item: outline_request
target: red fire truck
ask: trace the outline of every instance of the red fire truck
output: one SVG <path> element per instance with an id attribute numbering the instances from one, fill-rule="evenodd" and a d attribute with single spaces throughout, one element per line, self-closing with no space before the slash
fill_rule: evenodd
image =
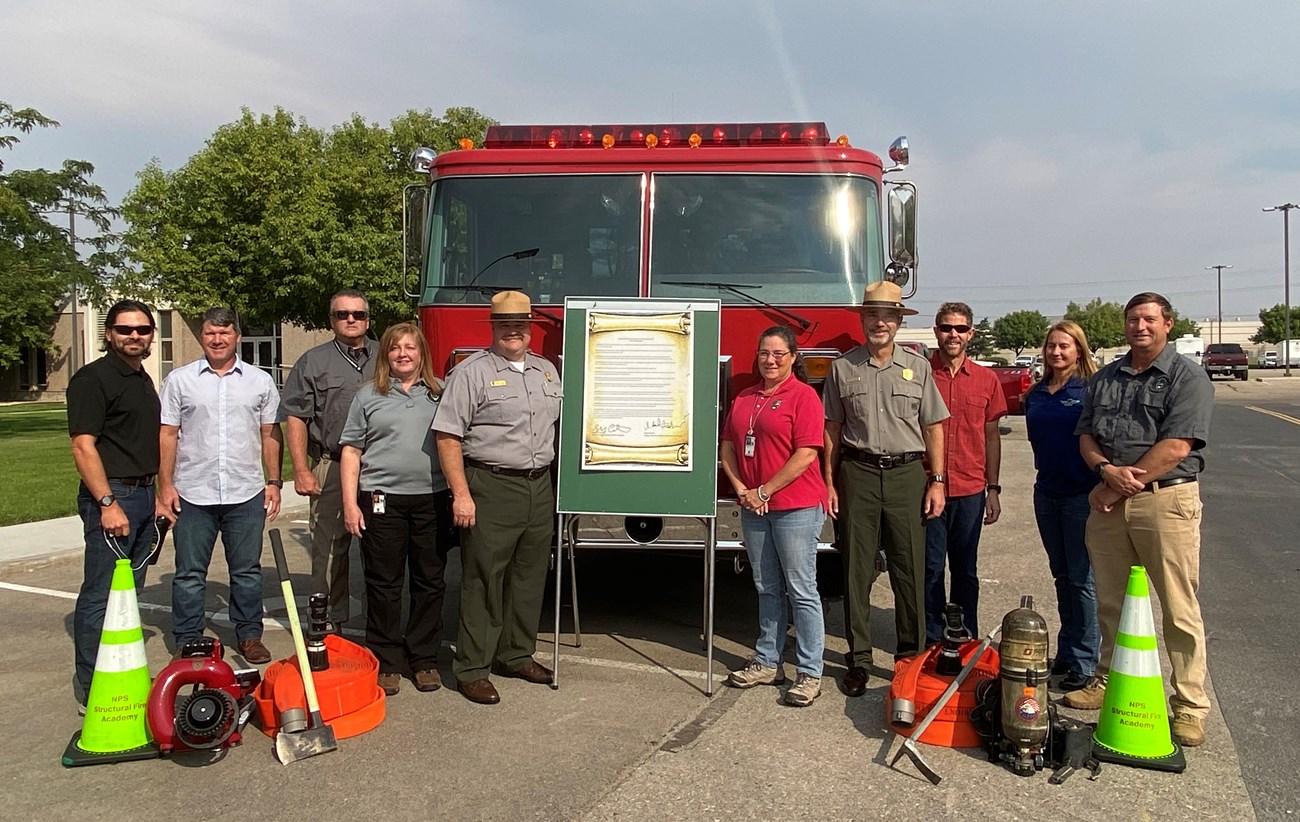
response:
<path id="1" fill-rule="evenodd" d="M 888 277 L 915 291 L 915 185 L 882 177 L 907 167 L 906 138 L 893 142 L 888 169 L 878 155 L 851 146 L 847 137 L 832 138 L 822 122 L 770 123 L 492 126 L 481 148 L 462 140 L 461 149 L 441 154 L 422 148 L 412 155 L 412 168 L 428 180 L 407 188 L 404 211 L 406 291 L 419 301 L 420 316 L 439 375 L 488 340 L 484 324 L 491 295 L 506 288 L 528 292 L 541 319 L 533 328 L 532 350 L 559 363 L 565 297 L 709 298 L 721 300 L 722 411 L 737 391 L 758 379 L 752 367 L 759 332 L 778 323 L 794 329 L 813 383 L 822 381 L 831 361 L 863 339 L 858 315 L 843 309 L 860 302 L 866 284 Z M 738 516 L 731 505 L 719 507 L 720 547 L 739 542 Z M 630 537 L 643 543 L 648 533 L 632 527 Z M 888 233 L 882 232 L 882 201 L 888 212 Z"/>

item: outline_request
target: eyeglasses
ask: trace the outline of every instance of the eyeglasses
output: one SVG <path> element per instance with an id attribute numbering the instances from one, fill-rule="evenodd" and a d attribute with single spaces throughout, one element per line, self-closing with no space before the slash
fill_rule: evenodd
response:
<path id="1" fill-rule="evenodd" d="M 357 321 L 366 321 L 368 318 L 368 311 L 364 310 L 356 311 L 336 310 L 331 313 L 334 320 L 343 321 L 350 319 Z"/>
<path id="2" fill-rule="evenodd" d="M 114 332 L 121 336 L 128 336 L 133 332 L 142 337 L 151 335 L 155 329 L 151 326 L 138 326 L 114 324 L 111 327 Z"/>
<path id="3" fill-rule="evenodd" d="M 960 334 L 964 334 L 972 330 L 972 326 L 967 324 L 937 324 L 937 329 L 943 333 L 950 333 L 955 331 Z"/>
<path id="4" fill-rule="evenodd" d="M 762 360 L 770 359 L 779 362 L 792 355 L 792 352 L 788 351 L 763 351 L 761 350 L 757 352 L 758 358 Z"/>

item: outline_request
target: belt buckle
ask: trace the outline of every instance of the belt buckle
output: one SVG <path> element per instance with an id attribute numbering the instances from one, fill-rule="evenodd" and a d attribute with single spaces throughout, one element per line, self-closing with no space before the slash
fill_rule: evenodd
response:
<path id="1" fill-rule="evenodd" d="M 879 464 L 882 469 L 891 469 L 897 466 L 898 462 L 897 461 L 898 458 L 894 455 L 882 455 L 879 460 Z"/>

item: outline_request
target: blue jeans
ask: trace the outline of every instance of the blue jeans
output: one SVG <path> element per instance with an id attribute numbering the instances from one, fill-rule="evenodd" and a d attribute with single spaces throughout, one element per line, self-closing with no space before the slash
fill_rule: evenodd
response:
<path id="1" fill-rule="evenodd" d="M 101 508 L 83 484 L 79 489 L 77 501 L 85 538 L 83 582 L 75 605 L 73 630 L 76 679 L 83 695 L 89 693 L 103 626 L 114 567 L 118 557 L 108 545 L 101 527 Z M 143 589 L 149 552 L 154 543 L 155 496 L 153 487 L 141 487 L 109 481 L 109 489 L 128 518 L 130 534 L 116 541 L 132 564 L 137 595 Z"/>
<path id="2" fill-rule="evenodd" d="M 230 576 L 230 593 L 229 610 L 238 642 L 261 638 L 263 631 L 262 579 L 260 561 L 263 528 L 265 523 L 264 492 L 259 492 L 255 497 L 238 504 L 197 505 L 181 499 L 181 510 L 173 531 L 176 551 L 176 568 L 172 588 L 173 632 L 178 648 L 184 641 L 204 635 L 206 578 L 218 532 L 220 533 Z"/>
<path id="3" fill-rule="evenodd" d="M 964 625 L 972 637 L 979 637 L 978 622 L 979 578 L 977 571 L 977 551 L 985 513 L 986 492 L 948 498 L 942 515 L 926 522 L 925 604 L 927 645 L 941 641 L 944 627 L 944 608 L 950 601 L 962 608 Z M 945 595 L 945 563 L 951 572 L 951 594 Z"/>
<path id="4" fill-rule="evenodd" d="M 816 549 L 825 514 L 820 507 L 804 508 L 769 512 L 761 517 L 747 510 L 742 511 L 742 530 L 758 597 L 759 615 L 759 635 L 755 650 L 755 660 L 767 667 L 776 667 L 782 663 L 786 623 L 786 596 L 790 601 L 796 633 L 796 667 L 798 672 L 818 677 L 822 676 L 825 635 L 822 607 L 816 584 Z"/>
<path id="5" fill-rule="evenodd" d="M 1034 489 L 1034 506 L 1038 529 L 1049 559 L 1049 565 L 1055 584 L 1061 626 L 1058 638 L 1056 660 L 1059 665 L 1086 675 L 1094 674 L 1099 660 L 1100 634 L 1093 572 L 1085 542 L 1085 529 L 1090 511 L 1087 494 L 1059 497 Z"/>

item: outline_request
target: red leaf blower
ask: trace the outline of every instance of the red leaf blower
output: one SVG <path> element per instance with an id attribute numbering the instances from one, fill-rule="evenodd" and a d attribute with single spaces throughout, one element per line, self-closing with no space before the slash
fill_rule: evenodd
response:
<path id="1" fill-rule="evenodd" d="M 224 650 L 219 640 L 211 636 L 186 641 L 180 650 L 180 658 L 168 665 L 156 678 L 148 697 L 147 717 L 150 730 L 163 756 L 177 752 L 226 748 L 239 744 L 243 727 L 251 716 L 253 705 L 252 694 L 262 677 L 256 669 L 235 670 L 224 659 Z M 180 694 L 185 686 L 194 686 L 188 694 Z"/>

